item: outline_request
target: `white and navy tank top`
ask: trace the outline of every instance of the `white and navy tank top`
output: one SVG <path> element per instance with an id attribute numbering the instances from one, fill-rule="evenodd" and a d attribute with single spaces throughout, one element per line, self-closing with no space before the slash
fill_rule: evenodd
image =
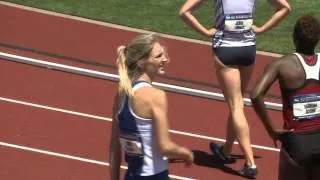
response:
<path id="1" fill-rule="evenodd" d="M 141 176 L 147 176 L 154 175 L 167 170 L 168 166 L 167 158 L 163 157 L 160 152 L 155 133 L 154 128 L 154 120 L 140 117 L 135 113 L 130 105 L 130 99 L 126 96 L 122 101 L 118 113 L 117 118 L 119 122 L 120 136 L 120 141 L 121 145 L 125 152 L 125 158 L 128 165 L 128 172 Z M 144 81 L 138 81 L 133 84 L 133 90 L 134 92 L 143 87 L 148 87 L 153 86 L 149 83 Z"/>
<path id="2" fill-rule="evenodd" d="M 213 48 L 224 47 L 233 47 L 250 46 L 255 45 L 256 37 L 255 39 L 255 34 L 252 30 L 253 19 L 253 15 L 255 8 L 255 0 L 215 0 L 215 26 L 218 30 L 213 38 Z"/>
<path id="3" fill-rule="evenodd" d="M 295 53 L 299 60 L 304 70 L 305 74 L 305 80 L 302 86 L 294 89 L 289 89 L 282 92 L 283 100 L 283 109 L 284 125 L 284 129 L 293 129 L 297 132 L 303 132 L 315 130 L 320 128 L 320 61 L 319 54 L 313 55 L 307 62 L 299 53 Z"/>

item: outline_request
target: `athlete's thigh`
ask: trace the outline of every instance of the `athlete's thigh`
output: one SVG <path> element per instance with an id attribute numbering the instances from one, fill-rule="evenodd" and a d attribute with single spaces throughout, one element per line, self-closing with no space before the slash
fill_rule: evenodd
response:
<path id="1" fill-rule="evenodd" d="M 243 95 L 249 83 L 252 76 L 253 71 L 254 67 L 254 64 L 247 66 L 243 66 L 239 67 L 241 80 L 241 88 Z"/>
<path id="2" fill-rule="evenodd" d="M 308 180 L 308 174 L 307 170 L 296 163 L 285 151 L 286 150 L 281 149 L 280 153 L 279 162 L 279 171 L 278 180 Z"/>
<path id="3" fill-rule="evenodd" d="M 216 68 L 216 72 L 217 76 L 218 79 L 226 100 L 231 108 L 241 106 L 243 101 L 242 99 L 241 86 L 241 82 L 240 73 L 239 69 L 235 66 L 221 67 Z"/>

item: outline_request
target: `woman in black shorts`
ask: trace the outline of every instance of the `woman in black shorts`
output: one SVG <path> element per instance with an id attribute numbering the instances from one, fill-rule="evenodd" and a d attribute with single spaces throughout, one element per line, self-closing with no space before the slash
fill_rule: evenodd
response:
<path id="1" fill-rule="evenodd" d="M 208 29 L 202 25 L 192 13 L 205 0 L 187 0 L 179 11 L 180 15 L 189 26 L 206 37 L 212 38 L 212 52 L 216 70 L 216 74 L 230 111 L 228 119 L 226 142 L 223 146 L 214 143 L 210 143 L 210 147 L 214 154 L 223 162 L 227 163 L 235 161 L 230 156 L 234 140 L 237 139 L 241 149 L 245 156 L 246 161 L 243 169 L 239 173 L 244 176 L 255 177 L 257 173 L 256 165 L 253 156 L 250 139 L 248 124 L 244 112 L 244 108 L 243 95 L 251 76 L 253 70 L 256 52 L 256 42 L 255 35 L 263 33 L 269 30 L 280 22 L 290 11 L 290 6 L 286 0 L 267 0 L 277 9 L 272 16 L 265 24 L 260 27 L 253 25 L 253 14 L 255 7 L 255 0 L 215 0 L 215 24 L 213 28 Z"/>
<path id="2" fill-rule="evenodd" d="M 255 110 L 262 121 L 270 137 L 275 141 L 280 140 L 282 143 L 282 148 L 280 153 L 279 176 L 279 180 L 320 180 L 320 53 L 316 54 L 315 50 L 320 38 L 320 21 L 311 16 L 303 16 L 297 22 L 295 26 L 293 36 L 296 49 L 296 53 L 286 55 L 268 65 L 253 91 L 251 97 Z M 283 104 L 283 116 L 284 124 L 283 129 L 276 129 L 273 124 L 264 104 L 263 98 L 265 94 L 271 86 L 276 80 L 279 80 Z"/>

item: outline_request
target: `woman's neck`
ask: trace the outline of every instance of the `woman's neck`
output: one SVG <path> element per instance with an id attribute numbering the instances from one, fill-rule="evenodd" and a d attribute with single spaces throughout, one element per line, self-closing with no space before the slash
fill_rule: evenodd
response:
<path id="1" fill-rule="evenodd" d="M 152 78 L 146 74 L 141 74 L 143 75 L 140 75 L 135 78 L 134 77 L 134 81 L 145 81 L 151 83 L 152 83 L 153 78 Z"/>
<path id="2" fill-rule="evenodd" d="M 297 47 L 296 50 L 296 52 L 309 56 L 311 56 L 315 54 L 315 53 L 314 49 L 310 49 L 302 48 Z"/>

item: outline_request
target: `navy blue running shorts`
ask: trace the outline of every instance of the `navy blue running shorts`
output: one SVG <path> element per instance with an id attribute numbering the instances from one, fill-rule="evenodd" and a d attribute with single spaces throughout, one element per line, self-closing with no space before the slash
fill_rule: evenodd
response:
<path id="1" fill-rule="evenodd" d="M 248 66 L 252 65 L 255 61 L 256 55 L 256 46 L 254 45 L 250 46 L 236 47 L 222 47 L 214 48 L 213 51 L 214 51 L 216 55 L 223 64 L 227 66 L 230 65 L 235 65 Z"/>
<path id="2" fill-rule="evenodd" d="M 125 176 L 125 180 L 169 180 L 169 174 L 167 169 L 166 171 L 164 171 L 160 173 L 154 175 L 148 176 L 141 176 L 135 175 L 131 173 L 128 171 L 127 171 Z"/>

